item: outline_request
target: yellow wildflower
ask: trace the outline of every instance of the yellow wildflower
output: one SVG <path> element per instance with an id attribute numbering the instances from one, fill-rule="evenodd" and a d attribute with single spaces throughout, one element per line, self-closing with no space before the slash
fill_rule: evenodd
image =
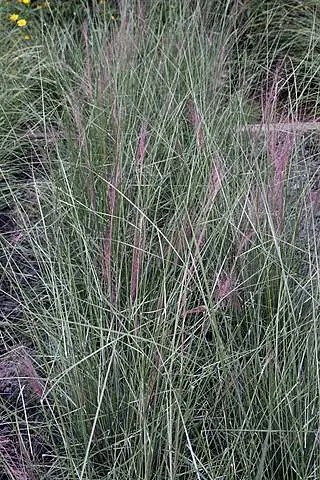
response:
<path id="1" fill-rule="evenodd" d="M 26 36 L 25 34 L 23 38 L 26 40 L 30 40 L 31 36 L 30 38 L 30 35 L 26 34 Z"/>
<path id="2" fill-rule="evenodd" d="M 27 22 L 25 19 L 21 19 L 17 21 L 17 25 L 20 27 L 22 27 L 26 26 Z"/>
<path id="3" fill-rule="evenodd" d="M 20 2 L 26 5 L 30 5 L 31 4 L 31 0 L 23 0 Z"/>
<path id="4" fill-rule="evenodd" d="M 18 14 L 12 14 L 9 16 L 9 20 L 13 22 L 16 22 L 18 20 L 19 16 Z"/>

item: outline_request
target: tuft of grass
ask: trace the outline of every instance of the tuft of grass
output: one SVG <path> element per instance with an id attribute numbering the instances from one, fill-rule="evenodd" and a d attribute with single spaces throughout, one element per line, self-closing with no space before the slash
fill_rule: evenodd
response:
<path id="1" fill-rule="evenodd" d="M 319 402 L 318 325 L 319 279 L 316 196 L 308 159 L 300 153 L 309 140 L 297 133 L 280 136 L 265 126 L 288 119 L 295 124 L 300 87 L 309 81 L 292 70 L 293 91 L 283 117 L 278 99 L 257 105 L 251 87 L 262 74 L 259 62 L 267 69 L 263 44 L 256 45 L 247 64 L 239 65 L 245 55 L 236 26 L 243 13 L 231 2 L 219 2 L 209 11 L 199 2 L 158 2 L 121 2 L 120 19 L 114 28 L 88 15 L 77 34 L 54 23 L 37 47 L 16 51 L 14 59 L 3 50 L 2 55 L 8 66 L 2 75 L 9 81 L 7 91 L 25 101 L 25 112 L 7 102 L 3 104 L 2 143 L 3 174 L 5 188 L 0 199 L 11 207 L 15 227 L 4 237 L 1 286 L 20 307 L 20 317 L 9 325 L 4 343 L 17 345 L 22 339 L 32 347 L 37 374 L 30 359 L 24 364 L 36 405 L 22 404 L 14 413 L 6 406 L 7 423 L 27 452 L 12 466 L 0 437 L 0 458 L 11 477 L 21 475 L 25 464 L 32 463 L 34 478 L 109 479 L 315 479 L 319 477 Z M 44 465 L 38 465 L 31 440 L 45 434 L 48 445 Z M 24 145 L 28 177 L 16 182 L 15 173 L 24 170 L 15 149 Z M 270 73 L 279 96 L 287 82 Z M 30 131 L 38 133 L 37 165 L 29 159 L 36 142 Z M 268 48 L 269 59 L 278 56 L 278 38 Z M 317 46 L 311 35 L 305 61 Z M 258 134 L 249 128 L 252 119 L 262 127 Z M 21 78 L 27 79 L 29 88 L 20 91 Z M 261 83 L 261 98 L 265 99 L 266 86 Z"/>

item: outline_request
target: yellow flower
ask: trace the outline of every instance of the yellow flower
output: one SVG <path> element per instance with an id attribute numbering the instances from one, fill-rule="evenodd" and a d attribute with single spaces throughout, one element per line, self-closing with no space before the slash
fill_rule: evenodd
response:
<path id="1" fill-rule="evenodd" d="M 19 16 L 18 14 L 12 14 L 9 16 L 9 20 L 13 22 L 16 22 L 18 20 Z"/>
<path id="2" fill-rule="evenodd" d="M 20 27 L 22 27 L 26 26 L 27 22 L 25 19 L 21 19 L 17 21 L 17 25 Z"/>
<path id="3" fill-rule="evenodd" d="M 32 0 L 22 0 L 22 3 L 26 5 L 30 5 L 31 1 Z"/>
<path id="4" fill-rule="evenodd" d="M 31 39 L 30 35 L 26 34 L 26 36 L 25 34 L 23 38 L 26 40 L 30 40 Z"/>

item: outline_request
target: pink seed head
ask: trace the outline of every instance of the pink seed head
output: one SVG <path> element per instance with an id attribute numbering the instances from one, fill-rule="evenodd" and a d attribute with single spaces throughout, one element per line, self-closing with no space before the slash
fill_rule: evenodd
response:
<path id="1" fill-rule="evenodd" d="M 310 195 L 310 202 L 312 206 L 317 206 L 320 202 L 320 190 L 315 190 L 317 191 L 311 191 L 309 197 Z"/>
<path id="2" fill-rule="evenodd" d="M 186 311 L 185 314 L 186 315 L 193 315 L 206 312 L 207 310 L 206 306 L 202 305 L 197 307 L 196 307 L 192 309 Z"/>
<path id="3" fill-rule="evenodd" d="M 193 127 L 194 131 L 196 135 L 197 143 L 199 149 L 202 149 L 204 145 L 204 132 L 201 123 L 201 116 L 192 100 L 190 100 L 189 103 L 189 120 L 191 123 Z"/>
<path id="4" fill-rule="evenodd" d="M 245 250 L 249 242 L 250 244 L 251 240 L 251 239 L 254 234 L 254 230 L 250 230 L 244 234 L 240 242 L 239 243 L 236 256 L 240 256 Z"/>
<path id="5" fill-rule="evenodd" d="M 21 232 L 17 232 L 13 235 L 12 242 L 12 243 L 14 246 L 18 244 L 22 238 L 23 236 Z"/>
<path id="6" fill-rule="evenodd" d="M 23 362 L 25 366 L 26 372 L 29 378 L 29 382 L 34 392 L 40 397 L 42 397 L 43 393 L 43 389 L 38 379 L 38 376 L 29 358 L 27 357 L 25 358 L 24 358 Z"/>
<path id="7" fill-rule="evenodd" d="M 231 274 L 223 273 L 217 283 L 216 300 L 221 301 L 225 301 L 232 305 L 236 310 L 240 310 L 240 303 L 238 297 L 235 292 L 234 285 L 234 280 Z"/>

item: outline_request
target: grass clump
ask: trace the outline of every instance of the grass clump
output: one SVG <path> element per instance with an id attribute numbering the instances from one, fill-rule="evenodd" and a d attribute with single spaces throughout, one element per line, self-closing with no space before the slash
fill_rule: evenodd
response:
<path id="1" fill-rule="evenodd" d="M 29 208 L 22 203 L 8 176 L 6 181 L 15 209 L 15 219 L 23 237 L 6 240 L 6 260 L 14 249 L 36 264 L 35 281 L 22 286 L 11 263 L 3 266 L 3 277 L 17 284 L 18 298 L 23 314 L 11 334 L 30 344 L 40 377 L 37 381 L 39 421 L 48 438 L 46 478 L 95 479 L 113 478 L 162 479 L 309 479 L 318 477 L 318 302 L 319 296 L 316 223 L 317 196 L 309 181 L 297 183 L 295 171 L 307 164 L 300 152 L 307 139 L 295 130 L 294 101 L 279 115 L 281 84 L 274 73 L 273 82 L 261 104 L 253 107 L 252 90 L 234 80 L 239 63 L 239 38 L 234 30 L 237 11 L 218 5 L 215 16 L 196 5 L 164 5 L 157 1 L 151 8 L 122 4 L 116 28 L 88 16 L 81 25 L 81 41 L 56 23 L 42 41 L 41 52 L 33 63 L 37 103 L 29 103 L 33 127 L 37 123 L 45 150 L 36 152 L 42 171 L 33 174 L 26 187 L 31 199 Z M 291 132 L 273 131 L 269 126 L 279 122 L 291 124 Z M 247 124 L 250 120 L 261 127 L 257 136 Z M 237 70 L 252 76 L 251 66 Z M 290 194 L 293 187 L 299 192 L 295 197 Z M 28 136 L 30 150 L 35 140 Z"/>

